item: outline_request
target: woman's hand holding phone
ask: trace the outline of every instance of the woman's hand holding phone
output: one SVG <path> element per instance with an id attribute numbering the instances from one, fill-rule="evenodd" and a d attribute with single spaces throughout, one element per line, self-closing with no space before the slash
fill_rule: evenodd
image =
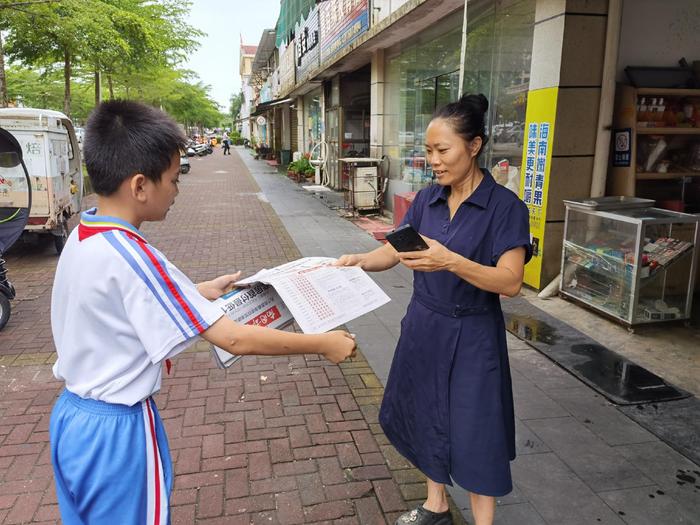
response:
<path id="1" fill-rule="evenodd" d="M 425 272 L 442 271 L 451 271 L 456 260 L 457 255 L 453 252 L 437 241 L 424 236 L 421 236 L 427 245 L 428 249 L 418 251 L 404 252 L 398 252 L 398 256 L 401 263 L 412 270 Z"/>

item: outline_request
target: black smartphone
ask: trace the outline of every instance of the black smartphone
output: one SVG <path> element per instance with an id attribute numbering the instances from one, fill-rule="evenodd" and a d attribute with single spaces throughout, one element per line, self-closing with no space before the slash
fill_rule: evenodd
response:
<path id="1" fill-rule="evenodd" d="M 423 239 L 413 227 L 409 224 L 405 224 L 390 233 L 386 234 L 386 240 L 399 252 L 405 252 L 427 250 L 429 247 Z"/>

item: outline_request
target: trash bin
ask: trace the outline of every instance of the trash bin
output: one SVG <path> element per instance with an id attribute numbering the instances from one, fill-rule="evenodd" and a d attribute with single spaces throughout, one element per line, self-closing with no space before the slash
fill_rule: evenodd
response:
<path id="1" fill-rule="evenodd" d="M 280 165 L 284 167 L 286 170 L 286 167 L 290 164 L 291 160 L 291 150 L 282 149 L 281 151 L 280 149 Z"/>

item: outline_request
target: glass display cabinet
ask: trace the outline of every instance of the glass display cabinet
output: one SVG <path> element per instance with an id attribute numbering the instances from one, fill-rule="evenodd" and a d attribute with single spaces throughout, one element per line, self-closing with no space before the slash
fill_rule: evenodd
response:
<path id="1" fill-rule="evenodd" d="M 630 327 L 638 324 L 690 319 L 698 243 L 700 216 L 653 208 L 651 200 L 625 197 L 605 197 L 578 201 L 565 201 L 566 211 L 560 289 L 561 296 L 581 303 Z"/>

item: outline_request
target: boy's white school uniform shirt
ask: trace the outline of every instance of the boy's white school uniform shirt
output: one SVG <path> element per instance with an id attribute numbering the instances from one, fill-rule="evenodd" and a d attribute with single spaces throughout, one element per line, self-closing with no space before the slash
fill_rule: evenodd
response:
<path id="1" fill-rule="evenodd" d="M 177 354 L 192 344 L 198 336 L 223 315 L 222 311 L 198 292 L 194 284 L 159 252 L 150 245 L 136 228 L 121 219 L 95 215 L 96 209 L 82 213 L 80 225 L 71 234 L 63 250 L 56 270 L 51 303 L 51 323 L 58 358 L 53 368 L 54 375 L 65 382 L 66 388 L 79 396 L 117 404 L 133 405 L 149 397 L 160 389 L 163 360 Z"/>

